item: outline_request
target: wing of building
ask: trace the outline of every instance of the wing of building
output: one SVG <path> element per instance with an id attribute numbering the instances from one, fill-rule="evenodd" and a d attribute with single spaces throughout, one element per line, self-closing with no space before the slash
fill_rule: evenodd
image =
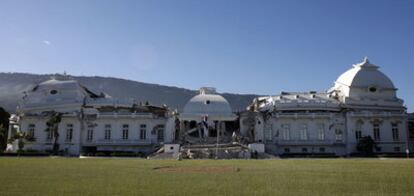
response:
<path id="1" fill-rule="evenodd" d="M 33 150 L 46 151 L 51 150 L 56 142 L 61 152 L 65 154 L 76 155 L 83 153 L 107 152 L 122 151 L 148 153 L 158 148 L 161 144 L 171 142 L 171 134 L 165 134 L 166 130 L 170 130 L 174 126 L 174 121 L 171 117 L 171 112 L 165 107 L 159 107 L 137 102 L 132 99 L 114 99 L 103 93 L 95 93 L 80 84 L 74 80 L 60 80 L 52 79 L 41 83 L 36 86 L 30 91 L 26 92 L 19 105 L 18 114 L 13 116 L 10 122 L 12 127 L 9 131 L 9 136 L 15 135 L 15 132 L 20 131 L 26 133 L 31 139 L 25 144 L 24 148 Z M 52 118 L 54 114 L 62 114 L 61 120 L 58 125 L 58 138 L 53 131 L 46 131 L 48 127 L 47 123 Z"/>
<path id="2" fill-rule="evenodd" d="M 279 155 L 288 154 L 316 154 L 349 155 L 358 152 L 357 145 L 361 138 L 368 136 L 372 138 L 377 145 L 374 153 L 403 153 L 413 147 L 408 136 L 408 115 L 401 99 L 396 96 L 397 89 L 389 78 L 379 70 L 378 66 L 371 64 L 366 57 L 361 63 L 356 64 L 337 79 L 333 87 L 325 92 L 283 92 L 278 95 L 265 97 L 259 97 L 255 99 L 246 112 L 241 113 L 240 125 L 242 135 L 253 136 L 256 142 L 260 142 L 265 144 L 267 152 Z"/>

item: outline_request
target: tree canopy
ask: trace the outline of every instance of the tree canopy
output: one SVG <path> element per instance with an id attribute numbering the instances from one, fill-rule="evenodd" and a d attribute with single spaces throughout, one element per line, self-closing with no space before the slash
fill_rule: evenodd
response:
<path id="1" fill-rule="evenodd" d="M 0 151 L 4 151 L 7 146 L 7 138 L 9 122 L 10 115 L 6 110 L 1 107 L 0 108 Z"/>

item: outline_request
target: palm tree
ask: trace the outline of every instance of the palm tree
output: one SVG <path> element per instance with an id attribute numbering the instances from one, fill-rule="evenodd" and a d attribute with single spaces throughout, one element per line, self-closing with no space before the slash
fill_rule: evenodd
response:
<path id="1" fill-rule="evenodd" d="M 58 126 L 62 119 L 62 113 L 54 112 L 52 112 L 50 116 L 51 116 L 49 120 L 46 123 L 47 127 L 45 131 L 52 135 L 54 139 L 53 144 L 53 153 L 56 155 L 58 153 L 59 149 L 58 139 L 59 137 Z"/>

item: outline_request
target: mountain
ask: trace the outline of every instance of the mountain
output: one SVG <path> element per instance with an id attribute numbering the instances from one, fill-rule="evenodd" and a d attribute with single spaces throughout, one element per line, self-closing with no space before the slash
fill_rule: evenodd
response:
<path id="1" fill-rule="evenodd" d="M 148 101 L 152 104 L 159 105 L 165 104 L 171 108 L 181 111 L 188 100 L 198 93 L 198 91 L 175 87 L 152 84 L 117 78 L 94 76 L 68 76 L 80 82 L 82 85 L 95 92 L 104 92 L 115 98 L 132 98 L 144 102 Z M 48 74 L 42 75 L 22 73 L 0 73 L 0 106 L 11 112 L 15 112 L 16 107 L 24 91 L 28 91 L 37 84 L 49 79 L 52 77 L 63 77 L 62 75 L 54 74 Z M 260 96 L 251 94 L 247 95 L 226 93 L 220 94 L 228 100 L 232 107 L 233 111 L 242 111 L 250 104 L 255 97 Z"/>

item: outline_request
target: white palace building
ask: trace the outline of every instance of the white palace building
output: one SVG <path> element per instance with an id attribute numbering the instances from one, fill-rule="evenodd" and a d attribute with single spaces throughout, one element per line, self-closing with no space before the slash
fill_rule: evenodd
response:
<path id="1" fill-rule="evenodd" d="M 16 131 L 20 131 L 25 132 L 32 137 L 34 141 L 26 142 L 25 148 L 35 150 L 51 150 L 54 141 L 53 132 L 45 132 L 47 127 L 46 123 L 51 117 L 51 113 L 58 113 L 62 114 L 61 121 L 58 126 L 59 137 L 57 142 L 59 143 L 60 149 L 71 155 L 78 155 L 82 152 L 97 151 L 117 151 L 150 152 L 162 143 L 166 143 L 171 142 L 173 138 L 167 137 L 171 134 L 165 134 L 166 130 L 172 130 L 175 125 L 170 111 L 164 107 L 157 107 L 134 102 L 132 99 L 121 100 L 112 98 L 104 93 L 96 94 L 84 87 L 76 81 L 72 80 L 61 81 L 53 79 L 44 82 L 37 85 L 22 98 L 18 111 L 18 115 L 12 115 L 10 122 L 9 137 L 15 134 Z M 18 149 L 14 144 L 14 150 Z"/>
<path id="2" fill-rule="evenodd" d="M 376 143 L 375 153 L 387 154 L 414 152 L 414 116 L 407 114 L 403 101 L 396 96 L 397 89 L 389 78 L 379 70 L 378 66 L 371 64 L 366 57 L 361 63 L 356 64 L 337 79 L 333 87 L 325 92 L 283 92 L 278 95 L 255 98 L 245 112 L 233 113 L 228 101 L 216 92 L 214 88 L 200 88 L 200 94 L 189 100 L 181 113 L 174 112 L 165 106 L 161 107 L 139 103 L 131 99 L 114 99 L 103 93 L 95 93 L 73 80 L 49 80 L 39 84 L 24 95 L 18 108 L 18 113 L 10 118 L 9 137 L 19 132 L 25 132 L 34 139 L 26 144 L 23 148 L 42 151 L 51 150 L 53 145 L 53 133 L 45 131 L 47 127 L 46 122 L 51 118 L 51 114 L 61 113 L 62 118 L 58 126 L 58 136 L 59 149 L 69 155 L 78 155 L 90 152 L 140 152 L 149 154 L 163 148 L 164 152 L 176 153 L 184 149 L 189 152 L 192 146 L 204 149 L 216 148 L 216 158 L 220 148 L 247 150 L 253 152 L 277 155 L 302 154 L 326 154 L 340 156 L 345 156 L 357 153 L 357 144 L 359 139 L 365 136 L 371 136 Z M 16 141 L 8 150 L 13 151 L 18 149 Z M 234 148 L 237 144 L 241 148 Z M 228 153 L 228 149 L 222 152 Z"/>
<path id="3" fill-rule="evenodd" d="M 371 136 L 379 146 L 375 149 L 377 153 L 405 153 L 407 149 L 413 148 L 408 136 L 408 116 L 402 100 L 396 96 L 397 89 L 389 78 L 379 70 L 378 66 L 371 64 L 366 57 L 361 63 L 355 65 L 339 77 L 332 88 L 325 92 L 283 92 L 279 95 L 255 98 L 248 111 L 241 113 L 241 133 L 254 136 L 256 141 L 265 144 L 267 152 L 275 154 L 294 153 L 329 153 L 337 155 L 349 155 L 356 152 L 356 146 L 359 139 L 364 136 Z"/>

